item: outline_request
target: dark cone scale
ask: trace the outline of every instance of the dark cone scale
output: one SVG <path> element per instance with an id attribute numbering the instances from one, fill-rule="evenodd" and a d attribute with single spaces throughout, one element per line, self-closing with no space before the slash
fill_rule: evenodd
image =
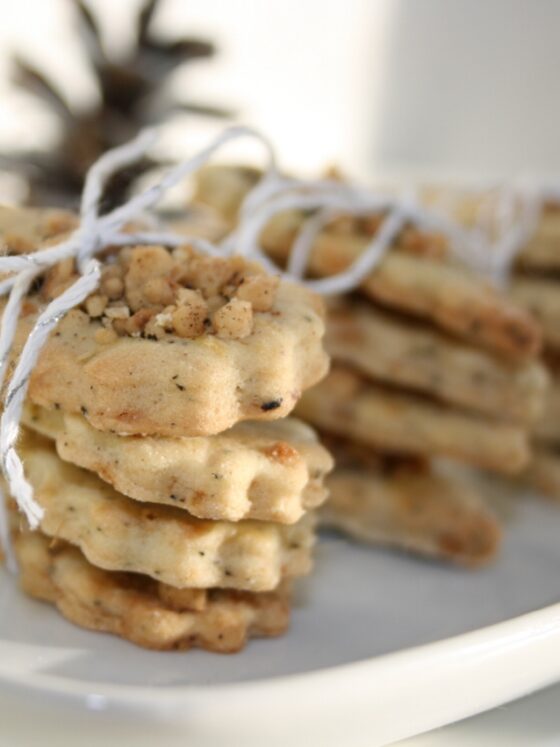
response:
<path id="1" fill-rule="evenodd" d="M 97 79 L 100 93 L 99 107 L 77 114 L 73 113 L 55 89 L 42 73 L 19 58 L 15 58 L 16 80 L 20 87 L 42 99 L 59 118 L 62 129 L 59 147 L 50 152 L 0 154 L 0 168 L 19 172 L 27 178 L 30 188 L 30 202 L 35 205 L 56 204 L 75 208 L 78 204 L 85 174 L 93 162 L 104 152 L 133 138 L 143 126 L 154 123 L 152 100 L 159 96 L 171 73 L 180 66 L 193 60 L 212 56 L 215 50 L 211 43 L 201 39 L 186 37 L 173 42 L 158 40 L 151 32 L 152 21 L 160 0 L 148 0 L 143 3 L 136 19 L 136 44 L 127 59 L 116 61 L 109 59 L 103 49 L 95 16 L 81 0 L 72 0 L 78 12 L 79 33 Z M 119 174 L 108 183 L 103 198 L 103 212 L 122 202 L 134 181 L 144 172 L 157 164 L 147 158 L 143 163 Z M 194 102 L 172 102 L 172 105 L 158 106 L 155 121 L 160 120 L 173 110 L 220 117 L 228 114 L 227 110 Z"/>

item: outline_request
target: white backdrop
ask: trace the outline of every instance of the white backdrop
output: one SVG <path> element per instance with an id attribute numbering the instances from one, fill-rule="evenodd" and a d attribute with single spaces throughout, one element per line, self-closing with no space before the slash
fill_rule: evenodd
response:
<path id="1" fill-rule="evenodd" d="M 560 124 L 557 75 L 560 68 L 560 0 L 164 0 L 157 24 L 162 33 L 200 33 L 214 39 L 220 51 L 216 58 L 191 65 L 173 85 L 203 100 L 214 100 L 237 107 L 241 118 L 262 128 L 274 140 L 287 167 L 305 173 L 335 162 L 357 176 L 378 180 L 396 175 L 424 179 L 456 177 L 469 179 L 524 174 L 560 175 L 560 150 L 556 145 Z M 43 64 L 76 107 L 90 100 L 96 94 L 79 48 L 70 33 L 69 3 L 64 0 L 0 0 L 0 79 L 12 48 Z M 55 133 L 53 120 L 22 96 L 14 97 L 4 84 L 0 91 L 0 140 L 23 145 L 52 141 Z M 109 48 L 118 54 L 127 46 L 131 31 L 128 15 L 137 0 L 89 0 L 100 10 Z M 192 119 L 168 130 L 167 146 L 182 155 L 208 136 L 207 126 Z"/>

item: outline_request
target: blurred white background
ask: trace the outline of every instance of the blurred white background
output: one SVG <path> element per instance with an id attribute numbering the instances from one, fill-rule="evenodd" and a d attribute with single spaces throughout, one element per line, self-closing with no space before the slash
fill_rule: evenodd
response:
<path id="1" fill-rule="evenodd" d="M 177 76 L 173 84 L 198 98 L 232 104 L 243 121 L 257 125 L 276 143 L 285 167 L 307 173 L 335 163 L 356 176 L 372 180 L 400 177 L 427 179 L 482 179 L 523 174 L 560 175 L 560 156 L 555 140 L 560 127 L 560 107 L 556 103 L 560 48 L 557 38 L 560 16 L 559 0 L 304 0 L 166 0 L 157 18 L 157 28 L 166 35 L 183 32 L 207 36 L 216 42 L 219 51 L 214 59 L 190 65 L 185 73 Z M 72 35 L 69 3 L 61 0 L 0 0 L 3 21 L 0 27 L 0 79 L 4 80 L 9 53 L 14 49 L 32 61 L 41 63 L 76 108 L 97 95 L 78 43 Z M 52 142 L 56 132 L 54 120 L 22 94 L 15 95 L 4 81 L 0 93 L 0 141 L 20 146 Z M 131 40 L 130 15 L 136 0 L 90 0 L 89 5 L 99 11 L 109 50 L 118 56 Z M 167 147 L 183 156 L 208 134 L 208 123 L 191 118 L 167 129 Z"/>
<path id="2" fill-rule="evenodd" d="M 239 119 L 262 129 L 278 147 L 284 165 L 298 171 L 316 171 L 329 163 L 338 162 L 357 174 L 368 171 L 363 159 L 368 147 L 372 121 L 371 105 L 381 69 L 376 60 L 383 46 L 389 3 L 384 0 L 266 0 L 187 0 L 165 0 L 156 18 L 156 29 L 170 38 L 182 32 L 209 37 L 219 50 L 214 58 L 189 65 L 185 72 L 176 76 L 174 87 L 188 91 L 192 98 L 229 104 L 238 112 Z M 0 78 L 4 79 L 12 49 L 47 70 L 74 108 L 85 105 L 97 94 L 82 51 L 72 34 L 70 4 L 64 0 L 1 0 L 4 22 L 0 27 Z M 21 94 L 16 95 L 5 82 L 0 101 L 0 138 L 3 143 L 10 142 L 18 146 L 52 142 L 56 134 L 56 122 Z M 98 11 L 110 53 L 118 56 L 131 42 L 131 11 L 139 4 L 134 0 L 91 0 L 88 5 Z M 167 144 L 184 154 L 208 137 L 208 131 L 221 126 L 190 117 L 167 130 Z"/>

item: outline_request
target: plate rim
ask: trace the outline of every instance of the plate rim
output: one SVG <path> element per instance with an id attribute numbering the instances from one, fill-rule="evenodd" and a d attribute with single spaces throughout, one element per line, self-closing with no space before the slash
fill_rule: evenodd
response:
<path id="1" fill-rule="evenodd" d="M 429 643 L 357 661 L 294 674 L 238 682 L 203 685 L 152 686 L 83 681 L 35 672 L 15 675 L 0 664 L 0 690 L 20 696 L 35 697 L 66 707 L 77 707 L 92 711 L 131 713 L 144 718 L 171 718 L 178 723 L 195 719 L 209 727 L 218 710 L 254 718 L 257 708 L 259 721 L 281 701 L 284 709 L 300 710 L 305 701 L 308 720 L 331 714 L 322 720 L 327 724 L 341 708 L 354 709 L 355 723 L 364 726 L 375 718 L 375 736 L 381 744 L 415 735 L 481 712 L 528 694 L 560 679 L 560 606 L 560 602 L 487 626 Z M 437 698 L 437 709 L 416 708 L 406 719 L 398 718 L 399 705 L 408 697 L 417 697 L 420 704 Z M 454 697 L 459 687 L 462 698 Z"/>

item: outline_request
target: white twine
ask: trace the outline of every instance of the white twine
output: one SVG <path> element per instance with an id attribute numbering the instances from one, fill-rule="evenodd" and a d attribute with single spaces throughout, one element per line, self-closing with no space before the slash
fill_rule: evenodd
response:
<path id="1" fill-rule="evenodd" d="M 536 231 L 544 202 L 555 192 L 527 180 L 518 180 L 509 184 L 500 185 L 491 189 L 481 187 L 474 191 L 480 201 L 476 209 L 473 226 L 463 228 L 466 241 L 456 245 L 457 253 L 462 261 L 473 270 L 498 287 L 505 288 L 508 284 L 516 258 Z M 444 190 L 434 210 L 446 215 L 455 215 L 459 204 L 467 196 L 472 196 L 473 190 Z"/>
<path id="2" fill-rule="evenodd" d="M 7 388 L 0 425 L 0 455 L 2 468 L 11 493 L 33 530 L 40 524 L 44 511 L 35 500 L 16 449 L 21 413 L 32 371 L 51 331 L 70 310 L 84 301 L 100 284 L 101 266 L 94 256 L 109 245 L 160 244 L 170 247 L 189 244 L 209 255 L 228 255 L 236 252 L 261 263 L 272 272 L 296 279 L 321 294 L 341 293 L 357 287 L 382 259 L 406 223 L 413 223 L 425 229 L 442 231 L 456 247 L 465 244 L 465 234 L 451 218 L 421 206 L 414 196 L 386 197 L 354 185 L 329 180 L 299 181 L 283 178 L 277 170 L 274 152 L 268 140 L 252 128 L 238 126 L 227 129 L 200 152 L 171 169 L 155 184 L 105 215 L 99 216 L 98 207 L 105 182 L 116 172 L 142 158 L 156 139 L 153 131 L 143 132 L 132 142 L 108 152 L 93 165 L 86 178 L 80 209 L 80 225 L 65 241 L 34 253 L 0 258 L 0 274 L 9 274 L 8 278 L 0 281 L 0 294 L 10 293 L 0 326 L 0 386 L 4 379 L 23 300 L 35 278 L 62 260 L 74 257 L 80 277 L 42 311 L 24 346 Z M 216 151 L 231 140 L 248 136 L 254 138 L 264 146 L 268 158 L 264 176 L 242 203 L 238 227 L 218 246 L 197 237 L 148 230 L 126 231 L 125 225 L 154 208 L 166 191 L 203 166 Z M 380 229 L 354 262 L 339 274 L 319 279 L 305 279 L 304 274 L 317 235 L 336 215 L 355 215 L 383 214 L 384 218 Z M 284 273 L 266 254 L 259 243 L 263 227 L 278 213 L 294 209 L 310 214 L 296 240 Z M 6 548 L 10 548 L 7 517 L 0 511 L 0 536 Z"/>
<path id="3" fill-rule="evenodd" d="M 0 326 L 0 386 L 4 380 L 23 300 L 35 278 L 65 258 L 76 258 L 80 277 L 58 297 L 48 304 L 37 320 L 24 345 L 6 391 L 2 416 L 0 420 L 0 455 L 2 470 L 11 494 L 26 517 L 31 529 L 36 529 L 44 514 L 42 507 L 35 501 L 32 488 L 25 476 L 22 462 L 16 451 L 22 409 L 31 373 L 50 332 L 70 310 L 81 303 L 98 287 L 101 275 L 101 264 L 93 257 L 109 245 L 159 244 L 178 246 L 187 243 L 208 254 L 224 253 L 222 249 L 203 239 L 155 231 L 124 232 L 124 225 L 156 205 L 166 191 L 200 168 L 220 147 L 237 138 L 249 136 L 255 138 L 264 145 L 268 158 L 268 173 L 273 175 L 276 170 L 274 153 L 267 139 L 249 127 L 230 127 L 195 156 L 181 163 L 166 173 L 158 183 L 105 215 L 99 216 L 99 202 L 105 182 L 116 172 L 142 158 L 155 141 L 155 131 L 145 131 L 129 143 L 106 153 L 91 168 L 86 178 L 80 209 L 80 225 L 67 239 L 53 246 L 34 253 L 15 256 L 0 257 L 0 273 L 11 275 L 0 283 L 0 293 L 9 295 Z M 0 538 L 6 551 L 9 567 L 15 564 L 9 541 L 9 524 L 4 500 L 2 500 L 0 514 Z"/>
<path id="4" fill-rule="evenodd" d="M 300 181 L 284 179 L 277 174 L 267 174 L 248 195 L 241 206 L 238 228 L 225 240 L 225 246 L 231 251 L 235 248 L 237 252 L 258 259 L 270 272 L 279 272 L 278 267 L 261 248 L 261 237 L 264 227 L 279 213 L 294 210 L 313 213 L 304 222 L 290 250 L 286 275 L 298 280 L 314 291 L 325 295 L 341 293 L 354 289 L 372 272 L 393 244 L 395 239 L 408 223 L 427 230 L 440 232 L 448 238 L 452 248 L 460 254 L 465 254 L 468 241 L 466 232 L 451 217 L 425 207 L 412 194 L 395 196 L 381 195 L 359 186 L 330 180 Z M 384 219 L 379 229 L 354 262 L 340 273 L 319 279 L 306 279 L 304 275 L 312 249 L 319 234 L 335 217 L 346 215 L 363 216 L 381 213 Z"/>

